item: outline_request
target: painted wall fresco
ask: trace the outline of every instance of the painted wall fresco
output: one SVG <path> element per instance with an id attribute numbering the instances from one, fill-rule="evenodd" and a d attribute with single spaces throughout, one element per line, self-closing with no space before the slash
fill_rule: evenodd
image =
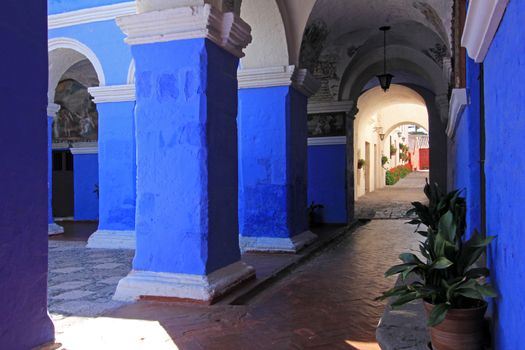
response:
<path id="1" fill-rule="evenodd" d="M 98 112 L 86 87 L 74 80 L 69 79 L 60 82 L 57 87 L 56 92 L 55 103 L 59 104 L 61 108 L 53 124 L 53 142 L 98 141 Z"/>
<path id="2" fill-rule="evenodd" d="M 346 128 L 345 124 L 346 118 L 346 113 L 342 112 L 334 113 L 310 114 L 308 116 L 308 137 L 321 137 L 346 136 Z"/>

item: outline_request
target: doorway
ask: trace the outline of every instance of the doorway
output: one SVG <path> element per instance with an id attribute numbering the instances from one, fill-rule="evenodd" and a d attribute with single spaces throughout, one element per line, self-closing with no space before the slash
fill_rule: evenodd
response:
<path id="1" fill-rule="evenodd" d="M 73 156 L 69 150 L 54 150 L 52 160 L 53 164 L 52 185 L 52 194 L 53 216 L 63 218 L 72 218 L 74 215 L 74 181 Z"/>

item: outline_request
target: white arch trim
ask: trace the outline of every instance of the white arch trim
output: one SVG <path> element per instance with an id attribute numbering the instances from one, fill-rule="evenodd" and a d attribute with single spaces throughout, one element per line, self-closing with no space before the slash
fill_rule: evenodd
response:
<path id="1" fill-rule="evenodd" d="M 135 66 L 135 62 L 132 58 L 130 65 L 129 66 L 127 80 L 127 84 L 135 84 L 135 73 L 136 69 Z"/>
<path id="2" fill-rule="evenodd" d="M 71 38 L 63 37 L 53 38 L 48 41 L 48 53 L 58 49 L 70 49 L 76 51 L 86 57 L 91 63 L 96 71 L 100 86 L 106 85 L 105 80 L 105 76 L 102 65 L 100 61 L 94 52 L 87 46 L 79 41 Z"/>
<path id="3" fill-rule="evenodd" d="M 416 121 L 414 121 L 409 118 L 408 117 L 406 121 L 399 122 L 393 125 L 385 132 L 385 136 L 388 136 L 395 131 L 395 129 L 401 126 L 406 125 L 415 125 L 420 128 L 424 129 L 428 134 L 428 126 L 423 125 L 420 123 Z"/>

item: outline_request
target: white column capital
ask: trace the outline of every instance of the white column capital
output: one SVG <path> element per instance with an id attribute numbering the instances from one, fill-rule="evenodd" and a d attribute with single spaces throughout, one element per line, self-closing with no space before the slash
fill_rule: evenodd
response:
<path id="1" fill-rule="evenodd" d="M 311 75 L 307 69 L 300 69 L 293 65 L 284 66 L 257 68 L 239 70 L 238 75 L 239 89 L 254 88 L 261 88 L 281 86 L 292 86 L 309 98 L 311 96 L 320 88 L 320 82 Z"/>
<path id="2" fill-rule="evenodd" d="M 450 101 L 450 105 L 448 123 L 447 127 L 446 132 L 450 139 L 454 138 L 457 126 L 461 119 L 464 109 L 468 103 L 468 99 L 466 89 L 462 88 L 463 89 L 453 89 Z"/>
<path id="3" fill-rule="evenodd" d="M 98 154 L 98 145 L 94 146 L 88 147 L 84 147 L 70 148 L 71 153 L 74 155 L 79 155 L 94 154 Z"/>
<path id="4" fill-rule="evenodd" d="M 55 117 L 56 115 L 59 111 L 61 107 L 60 105 L 53 103 L 48 103 L 47 110 L 47 116 L 50 117 Z"/>
<path id="5" fill-rule="evenodd" d="M 310 97 L 316 93 L 319 89 L 321 85 L 320 81 L 315 78 L 307 69 L 296 69 L 292 78 L 294 88 L 295 88 L 302 93 L 307 97 Z"/>
<path id="6" fill-rule="evenodd" d="M 350 100 L 344 101 L 322 102 L 308 103 L 308 114 L 332 113 L 343 112 L 349 113 L 348 112 L 354 109 L 355 105 L 354 101 Z"/>
<path id="7" fill-rule="evenodd" d="M 136 0 L 138 13 L 157 11 L 173 8 L 179 7 L 198 6 L 202 6 L 205 4 L 209 4 L 222 11 L 223 12 L 233 12 L 238 15 L 240 14 L 241 0 Z"/>
<path id="8" fill-rule="evenodd" d="M 94 102 L 98 104 L 100 103 L 121 102 L 136 101 L 136 92 L 134 84 L 129 84 L 127 85 L 118 85 L 108 86 L 92 87 L 88 89 L 89 94 L 94 97 Z"/>
<path id="9" fill-rule="evenodd" d="M 174 7 L 160 6 L 153 6 L 153 11 L 117 18 L 117 23 L 127 36 L 125 40 L 129 45 L 136 45 L 189 39 L 204 38 L 208 39 L 237 57 L 244 57 L 242 50 L 252 41 L 251 32 L 251 27 L 233 12 L 223 12 L 208 3 L 191 6 Z M 168 3 L 172 5 L 184 5 L 189 2 L 193 3 L 194 1 L 178 1 L 174 0 Z M 195 1 L 200 4 L 204 1 Z"/>
<path id="10" fill-rule="evenodd" d="M 469 56 L 477 63 L 483 62 L 493 40 L 508 4 L 509 0 L 475 0 L 469 2 L 468 10 L 462 37 L 461 41 L 461 45 L 466 48 Z"/>

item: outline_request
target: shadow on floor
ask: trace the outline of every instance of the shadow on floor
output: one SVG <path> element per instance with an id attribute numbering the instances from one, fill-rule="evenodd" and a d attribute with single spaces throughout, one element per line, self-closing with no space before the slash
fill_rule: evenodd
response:
<path id="1" fill-rule="evenodd" d="M 53 240 L 62 241 L 82 241 L 87 242 L 88 238 L 98 229 L 98 221 L 59 221 L 55 223 L 64 228 L 64 233 L 59 235 L 50 236 L 49 239 Z"/>

